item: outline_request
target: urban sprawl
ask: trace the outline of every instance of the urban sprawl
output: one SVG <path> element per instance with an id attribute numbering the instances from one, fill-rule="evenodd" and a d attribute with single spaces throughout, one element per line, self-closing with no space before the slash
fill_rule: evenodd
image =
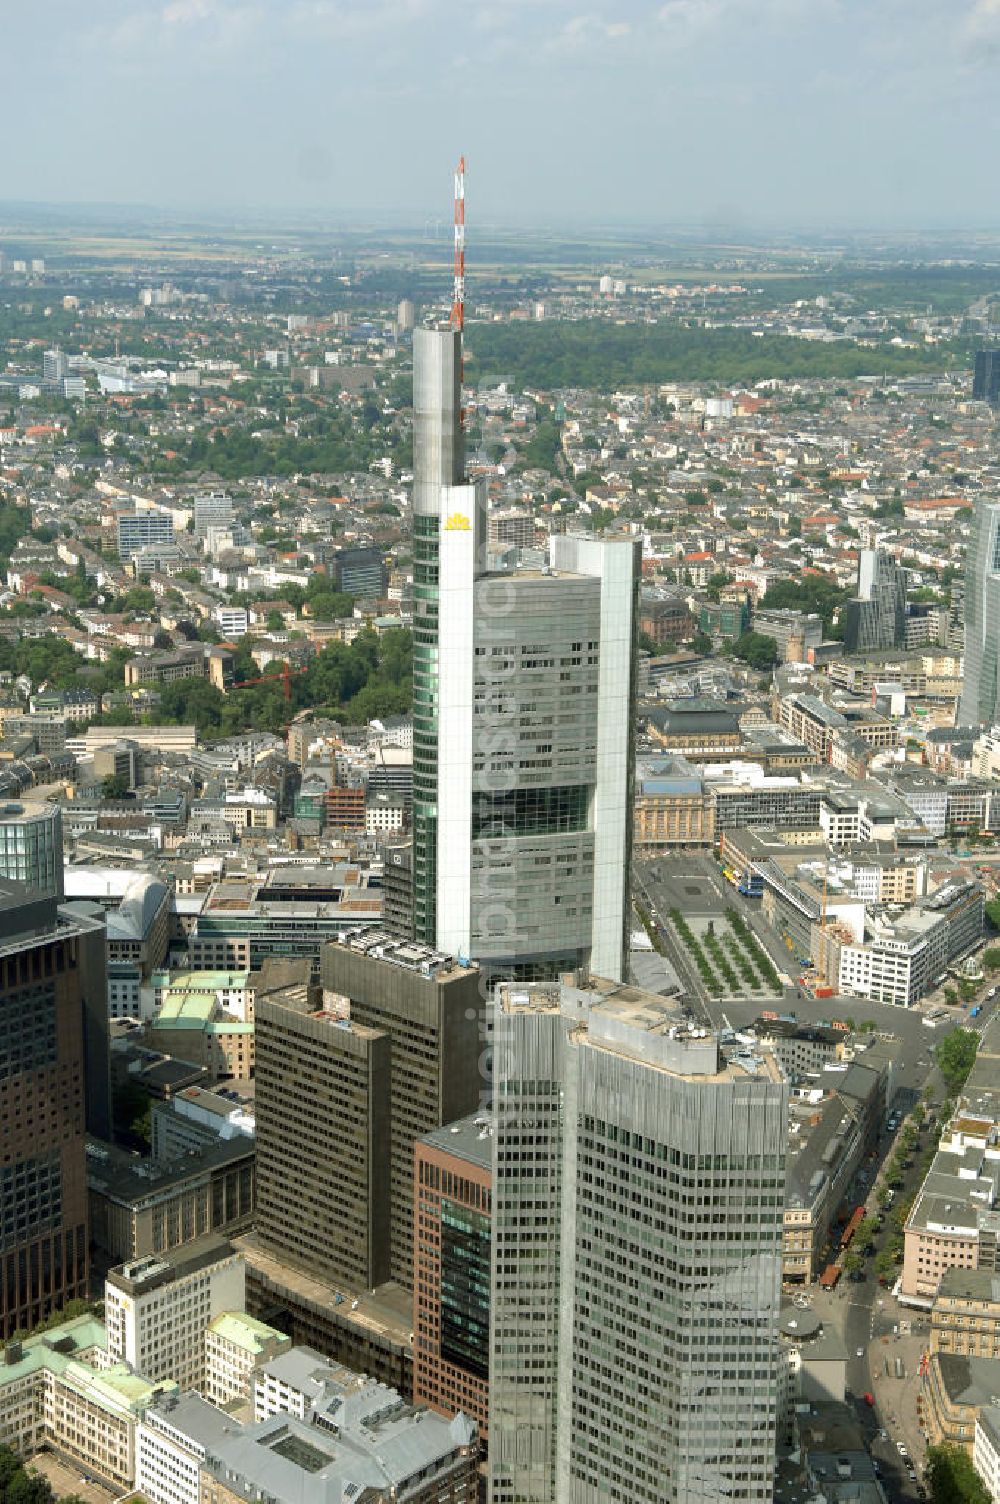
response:
<path id="1" fill-rule="evenodd" d="M 34 232 L 0 245 L 0 1475 L 38 1497 L 156 1504 L 473 1504 L 1000 1500 L 1000 349 L 1000 300 L 987 265 L 767 252 L 543 257 L 499 255 L 454 292 L 429 233 L 409 246 L 240 238 L 89 254 Z"/>

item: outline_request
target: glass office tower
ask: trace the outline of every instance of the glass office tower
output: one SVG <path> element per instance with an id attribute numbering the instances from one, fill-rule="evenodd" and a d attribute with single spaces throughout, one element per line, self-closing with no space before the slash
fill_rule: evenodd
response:
<path id="1" fill-rule="evenodd" d="M 494 1156 L 490 1413 L 490 1497 L 493 1504 L 682 1504 L 732 1499 L 765 1503 L 773 1494 L 779 1391 L 778 1312 L 783 1213 L 787 1088 L 773 1056 L 724 1055 L 714 1034 L 693 1027 L 663 998 L 593 979 L 587 992 L 556 983 L 498 990 L 494 1061 Z"/>
<path id="2" fill-rule="evenodd" d="M 979 502 L 976 508 L 972 535 L 967 556 L 965 586 L 965 649 L 963 690 L 960 702 L 959 720 L 962 725 L 995 724 L 998 711 L 998 675 L 1000 671 L 1000 503 Z"/>
<path id="3" fill-rule="evenodd" d="M 544 979 L 583 966 L 612 977 L 622 976 L 628 928 L 637 604 L 642 545 L 631 537 L 555 536 L 546 559 L 494 568 L 489 555 L 485 488 L 461 480 L 460 337 L 450 330 L 419 330 L 415 335 L 413 880 L 415 937 L 447 953 L 474 959 L 490 974 Z"/>

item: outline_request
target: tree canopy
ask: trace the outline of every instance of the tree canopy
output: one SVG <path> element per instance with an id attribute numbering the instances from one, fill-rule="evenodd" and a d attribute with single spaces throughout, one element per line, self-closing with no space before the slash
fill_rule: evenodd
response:
<path id="1" fill-rule="evenodd" d="M 974 1467 L 968 1453 L 955 1445 L 940 1445 L 928 1447 L 925 1475 L 932 1504 L 990 1504 L 990 1496 Z"/>
<path id="2" fill-rule="evenodd" d="M 961 1089 L 969 1075 L 975 1060 L 979 1041 L 978 1036 L 974 1031 L 963 1029 L 956 1029 L 945 1037 L 938 1045 L 935 1052 L 939 1068 L 950 1092 L 955 1093 Z"/>
<path id="3" fill-rule="evenodd" d="M 778 651 L 776 639 L 769 635 L 746 630 L 732 646 L 732 655 L 746 662 L 750 667 L 762 671 L 769 669 L 778 661 Z"/>
<path id="4" fill-rule="evenodd" d="M 813 612 L 822 616 L 825 638 L 842 636 L 839 621 L 834 619 L 850 593 L 846 588 L 839 586 L 831 576 L 820 573 L 810 573 L 772 582 L 760 603 L 760 609 L 793 609 L 808 613 Z"/>
<path id="5" fill-rule="evenodd" d="M 849 343 L 812 342 L 779 335 L 756 336 L 748 330 L 712 329 L 665 320 L 652 324 L 611 324 L 598 318 L 570 322 L 562 321 L 474 324 L 467 329 L 468 372 L 475 380 L 502 374 L 520 384 L 550 390 L 562 387 L 589 387 L 608 391 L 624 385 L 659 384 L 674 380 L 744 384 L 769 377 L 851 377 L 888 371 L 892 374 L 948 367 L 949 355 L 939 347 L 905 349 L 886 342 L 875 351 Z"/>

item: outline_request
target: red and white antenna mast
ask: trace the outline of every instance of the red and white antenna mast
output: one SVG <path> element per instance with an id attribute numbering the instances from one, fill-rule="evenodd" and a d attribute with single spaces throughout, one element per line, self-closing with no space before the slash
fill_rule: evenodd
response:
<path id="1" fill-rule="evenodd" d="M 451 327 L 461 331 L 464 327 L 465 285 L 465 157 L 461 156 L 455 173 L 454 186 L 454 284 L 453 303 L 449 322 Z"/>

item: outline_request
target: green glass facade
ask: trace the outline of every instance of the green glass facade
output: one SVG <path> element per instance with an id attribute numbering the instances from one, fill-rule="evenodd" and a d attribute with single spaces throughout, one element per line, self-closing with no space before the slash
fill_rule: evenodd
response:
<path id="1" fill-rule="evenodd" d="M 452 1200 L 443 1200 L 441 1207 L 441 1266 L 440 1289 L 441 1352 L 443 1358 L 486 1380 L 489 1375 L 490 1290 L 490 1217 Z"/>
<path id="2" fill-rule="evenodd" d="M 414 938 L 432 946 L 436 943 L 437 746 L 438 614 L 439 582 L 439 517 L 418 514 L 414 519 L 413 722 L 413 848 Z"/>

